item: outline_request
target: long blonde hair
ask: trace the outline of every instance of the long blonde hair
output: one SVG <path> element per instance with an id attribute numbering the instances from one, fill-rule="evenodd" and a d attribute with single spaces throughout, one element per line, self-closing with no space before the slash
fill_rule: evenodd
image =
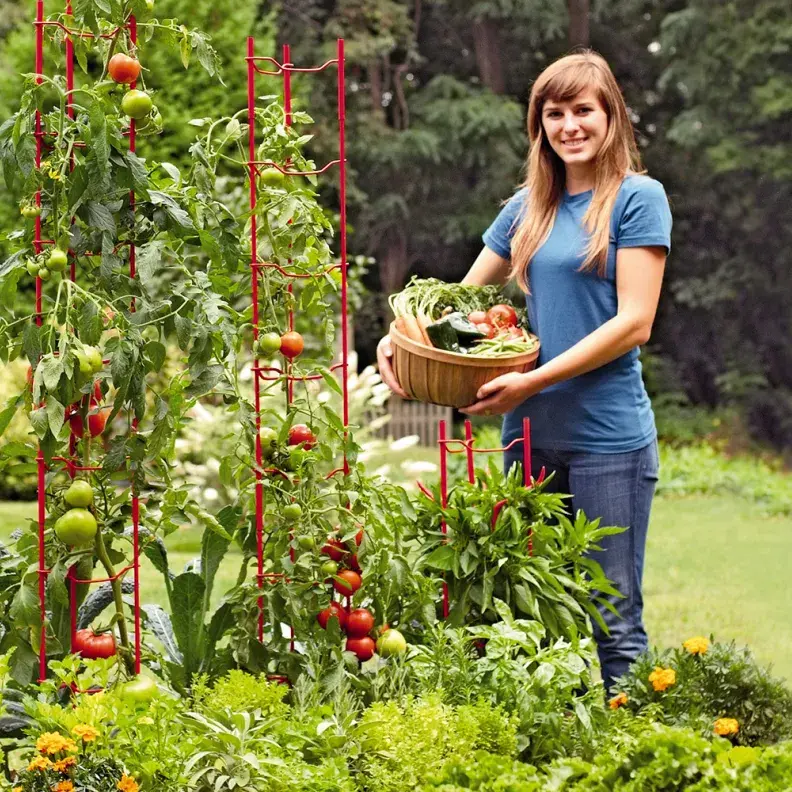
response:
<path id="1" fill-rule="evenodd" d="M 606 271 L 612 211 L 622 182 L 627 173 L 644 173 L 624 99 L 613 74 L 605 59 L 593 51 L 585 51 L 560 58 L 544 70 L 537 79 L 531 91 L 527 119 L 527 128 L 530 146 L 527 162 L 527 176 L 521 187 L 527 188 L 526 204 L 517 221 L 518 225 L 511 246 L 511 273 L 523 290 L 528 292 L 528 263 L 549 236 L 565 189 L 566 179 L 564 163 L 553 150 L 544 134 L 542 112 L 546 101 L 560 102 L 568 101 L 587 88 L 595 89 L 608 117 L 608 131 L 595 163 L 595 183 L 592 201 L 583 218 L 584 226 L 590 235 L 581 272 L 596 269 L 602 277 Z"/>

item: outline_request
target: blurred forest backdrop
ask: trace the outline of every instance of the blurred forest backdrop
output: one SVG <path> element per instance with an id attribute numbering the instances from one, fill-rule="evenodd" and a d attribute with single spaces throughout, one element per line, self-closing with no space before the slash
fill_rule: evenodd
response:
<path id="1" fill-rule="evenodd" d="M 692 426 L 708 410 L 735 415 L 755 439 L 792 453 L 792 127 L 792 6 L 788 0 L 311 0 L 284 0 L 280 3 L 227 0 L 156 0 L 157 17 L 175 17 L 209 32 L 225 66 L 224 85 L 209 80 L 199 68 L 185 73 L 176 57 L 156 53 L 147 81 L 165 120 L 165 135 L 144 143 L 158 157 L 184 161 L 193 129 L 189 119 L 230 113 L 245 105 L 244 36 L 257 35 L 257 53 L 280 57 L 281 42 L 292 44 L 292 62 L 312 65 L 334 56 L 336 36 L 345 37 L 348 63 L 348 155 L 350 163 L 350 253 L 370 255 L 375 261 L 364 279 L 369 292 L 355 321 L 361 362 L 369 362 L 383 326 L 384 295 L 399 288 L 412 273 L 460 279 L 481 247 L 480 236 L 521 178 L 526 149 L 524 117 L 531 82 L 546 65 L 575 46 L 589 45 L 607 57 L 624 91 L 649 173 L 664 183 L 674 211 L 673 249 L 654 337 L 644 356 L 647 381 L 665 426 Z M 33 71 L 32 0 L 0 0 L 0 119 L 16 109 L 23 73 Z M 315 159 L 325 161 L 334 146 L 335 72 L 295 80 L 296 101 L 319 121 Z M 0 192 L 0 255 L 12 252 L 18 196 Z M 260 79 L 259 94 L 278 92 L 281 81 Z M 330 206 L 336 197 L 332 180 L 326 180 Z"/>

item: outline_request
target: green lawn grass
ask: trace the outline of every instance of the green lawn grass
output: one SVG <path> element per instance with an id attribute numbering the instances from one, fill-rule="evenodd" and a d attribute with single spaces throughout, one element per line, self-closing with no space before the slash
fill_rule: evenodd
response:
<path id="1" fill-rule="evenodd" d="M 647 554 L 645 585 L 645 615 L 651 643 L 661 646 L 677 645 L 690 636 L 714 634 L 717 640 L 732 640 L 750 646 L 760 661 L 773 664 L 777 673 L 792 681 L 792 622 L 788 619 L 792 606 L 792 591 L 789 587 L 789 558 L 792 553 L 792 518 L 763 516 L 749 500 L 729 495 L 706 496 L 697 495 L 683 498 L 659 497 L 654 503 Z M 35 504 L 0 503 L 0 541 L 26 518 L 35 516 Z M 172 570 L 178 571 L 197 554 L 196 534 L 172 537 L 170 559 Z M 166 605 L 162 577 L 144 560 L 142 570 L 142 600 Z M 215 599 L 234 583 L 241 556 L 230 552 L 217 577 Z"/>

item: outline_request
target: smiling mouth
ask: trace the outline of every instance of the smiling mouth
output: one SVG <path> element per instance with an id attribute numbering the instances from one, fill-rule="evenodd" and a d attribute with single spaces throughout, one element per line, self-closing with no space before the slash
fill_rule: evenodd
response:
<path id="1" fill-rule="evenodd" d="M 562 145 L 573 147 L 581 145 L 587 141 L 587 137 L 583 139 L 578 139 L 562 141 Z"/>

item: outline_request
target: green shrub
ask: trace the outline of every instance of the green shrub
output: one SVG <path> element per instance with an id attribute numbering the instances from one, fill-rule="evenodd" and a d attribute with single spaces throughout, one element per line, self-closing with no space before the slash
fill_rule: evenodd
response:
<path id="1" fill-rule="evenodd" d="M 268 681 L 265 676 L 255 676 L 240 670 L 231 670 L 227 675 L 219 679 L 210 688 L 205 677 L 196 682 L 193 695 L 196 709 L 203 714 L 209 714 L 218 710 L 227 710 L 232 712 L 260 710 L 264 717 L 281 718 L 288 716 L 290 707 L 283 701 L 289 689 L 283 685 Z"/>
<path id="2" fill-rule="evenodd" d="M 680 648 L 661 651 L 653 650 L 640 657 L 630 671 L 618 684 L 618 689 L 627 695 L 626 707 L 634 713 L 644 713 L 651 706 L 653 715 L 666 724 L 689 726 L 703 735 L 712 735 L 717 720 L 725 718 L 736 719 L 738 731 L 729 737 L 736 745 L 767 745 L 792 737 L 792 693 L 781 680 L 773 677 L 768 670 L 759 666 L 746 648 L 738 649 L 733 642 L 729 644 L 710 643 L 700 637 Z M 649 677 L 657 668 L 673 670 L 674 682 L 660 691 Z"/>

